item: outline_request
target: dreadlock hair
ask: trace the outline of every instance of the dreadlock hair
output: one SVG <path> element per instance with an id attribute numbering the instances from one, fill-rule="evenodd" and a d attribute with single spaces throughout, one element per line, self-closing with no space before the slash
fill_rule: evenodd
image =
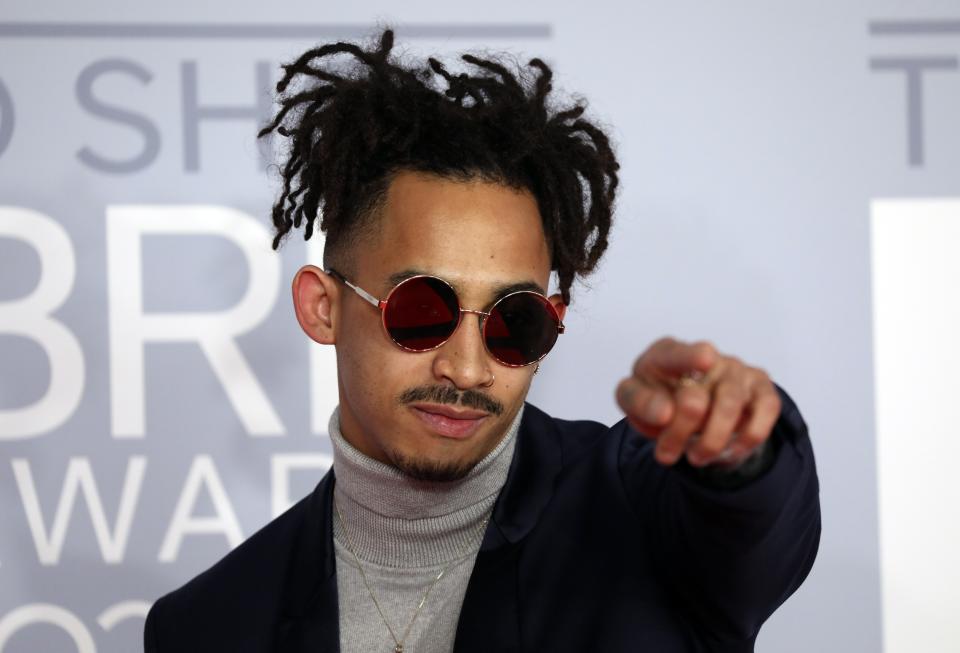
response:
<path id="1" fill-rule="evenodd" d="M 501 60 L 463 54 L 470 73 L 454 74 L 433 57 L 422 67 L 404 67 L 390 57 L 395 35 L 386 28 L 375 50 L 344 42 L 320 45 L 283 67 L 284 76 L 277 85 L 279 109 L 273 120 L 258 133 L 261 138 L 274 132 L 289 139 L 289 153 L 282 167 L 283 189 L 272 208 L 275 250 L 291 229 L 304 225 L 304 239 L 310 239 L 320 214 L 319 229 L 326 233 L 325 265 L 336 260 L 381 207 L 393 175 L 404 169 L 459 180 L 481 179 L 532 192 L 537 201 L 550 254 L 564 303 L 569 303 L 574 276 L 591 273 L 607 246 L 619 166 L 606 133 L 582 117 L 585 108 L 582 102 L 555 109 L 547 104 L 553 72 L 538 57 L 514 74 Z M 333 55 L 351 55 L 347 63 Z"/>

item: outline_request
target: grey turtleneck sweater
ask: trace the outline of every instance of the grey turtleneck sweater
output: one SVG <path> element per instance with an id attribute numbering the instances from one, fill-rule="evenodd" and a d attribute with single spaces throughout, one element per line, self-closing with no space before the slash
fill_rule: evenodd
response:
<path id="1" fill-rule="evenodd" d="M 522 407 L 502 440 L 464 479 L 450 483 L 429 483 L 412 480 L 394 468 L 370 458 L 351 446 L 340 433 L 338 409 L 330 418 L 329 431 L 333 446 L 335 479 L 334 500 L 345 523 L 334 513 L 334 530 L 339 608 L 341 653 L 392 653 L 396 645 L 368 590 L 350 548 L 352 544 L 374 595 L 405 653 L 449 653 L 453 648 L 460 610 L 486 524 L 510 468 L 523 411 Z M 443 575 L 432 588 L 406 637 L 405 633 L 422 599 L 442 569 Z"/>

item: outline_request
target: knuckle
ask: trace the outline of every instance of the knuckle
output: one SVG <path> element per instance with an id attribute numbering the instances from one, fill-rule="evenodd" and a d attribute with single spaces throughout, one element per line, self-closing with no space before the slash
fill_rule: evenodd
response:
<path id="1" fill-rule="evenodd" d="M 720 454 L 724 449 L 726 442 L 729 438 L 724 438 L 720 432 L 703 436 L 698 443 L 696 449 L 700 455 L 712 458 Z"/>
<path id="2" fill-rule="evenodd" d="M 739 441 L 747 447 L 751 449 L 761 444 L 766 440 L 767 434 L 765 430 L 759 427 L 749 427 L 740 433 Z"/>
<path id="3" fill-rule="evenodd" d="M 763 394 L 757 398 L 757 405 L 760 410 L 767 411 L 774 414 L 779 414 L 782 407 L 782 402 L 778 394 L 771 391 L 771 392 Z"/>
<path id="4" fill-rule="evenodd" d="M 642 400 L 644 387 L 632 380 L 626 380 L 619 385 L 618 390 L 618 397 L 623 408 L 628 409 L 639 405 Z"/>
<path id="5" fill-rule="evenodd" d="M 713 411 L 727 418 L 739 415 L 744 404 L 744 396 L 739 390 L 732 390 L 716 397 L 714 402 Z"/>
<path id="6" fill-rule="evenodd" d="M 691 390 L 686 392 L 681 392 L 677 398 L 677 409 L 680 415 L 689 419 L 698 419 L 705 413 L 708 401 L 703 392 L 697 392 Z"/>
<path id="7" fill-rule="evenodd" d="M 653 343 L 652 348 L 661 349 L 672 347 L 678 342 L 672 337 L 670 336 L 663 336 L 657 340 Z"/>
<path id="8" fill-rule="evenodd" d="M 701 445 L 700 450 L 701 454 L 708 458 L 714 458 L 720 455 L 724 448 L 722 445 L 713 443 L 705 443 Z"/>
<path id="9" fill-rule="evenodd" d="M 645 387 L 642 386 L 633 391 L 629 403 L 629 409 L 635 413 L 639 414 L 649 401 L 650 393 Z"/>
<path id="10" fill-rule="evenodd" d="M 730 379 L 717 386 L 716 394 L 718 399 L 721 398 L 742 403 L 746 402 L 749 396 L 747 386 L 738 379 Z"/>
<path id="11" fill-rule="evenodd" d="M 660 393 L 650 391 L 644 399 L 643 408 L 645 419 L 651 423 L 660 424 L 667 420 L 669 416 L 670 404 L 669 398 L 665 397 Z"/>
<path id="12" fill-rule="evenodd" d="M 756 367 L 752 367 L 751 370 L 756 377 L 763 381 L 770 382 L 770 377 L 768 373 L 764 368 Z"/>
<path id="13" fill-rule="evenodd" d="M 690 421 L 698 419 L 701 413 L 697 406 L 687 401 L 679 401 L 677 404 L 677 409 L 678 417 L 686 421 Z"/>
<path id="14" fill-rule="evenodd" d="M 712 342 L 705 340 L 700 340 L 693 343 L 692 347 L 696 350 L 698 354 L 711 357 L 714 357 L 718 355 L 717 349 Z"/>

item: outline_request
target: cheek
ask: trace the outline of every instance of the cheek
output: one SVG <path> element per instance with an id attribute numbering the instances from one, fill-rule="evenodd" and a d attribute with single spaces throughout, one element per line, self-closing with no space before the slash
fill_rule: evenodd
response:
<path id="1" fill-rule="evenodd" d="M 525 400 L 533 376 L 521 368 L 501 368 L 496 372 L 496 380 L 493 390 L 496 397 L 502 402 L 509 412 L 511 408 L 517 408 Z"/>
<path id="2" fill-rule="evenodd" d="M 357 408 L 363 406 L 366 410 L 380 413 L 395 406 L 397 397 L 405 390 L 413 386 L 431 383 L 429 357 L 403 351 L 388 340 L 380 329 L 371 334 L 354 331 L 338 340 L 337 351 L 338 372 L 343 391 L 348 401 Z"/>
<path id="3" fill-rule="evenodd" d="M 375 367 L 377 360 L 390 355 L 395 348 L 385 335 L 377 312 L 371 310 L 362 312 L 345 311 L 337 326 L 336 340 L 339 364 L 360 372 L 367 368 Z"/>
<path id="4" fill-rule="evenodd" d="M 378 373 L 384 360 L 391 353 L 385 349 L 390 346 L 380 331 L 381 327 L 374 314 L 367 316 L 350 317 L 345 316 L 339 326 L 336 341 L 337 363 L 339 380 L 348 401 L 359 408 L 361 404 L 369 404 L 370 390 L 383 382 L 383 375 Z"/>

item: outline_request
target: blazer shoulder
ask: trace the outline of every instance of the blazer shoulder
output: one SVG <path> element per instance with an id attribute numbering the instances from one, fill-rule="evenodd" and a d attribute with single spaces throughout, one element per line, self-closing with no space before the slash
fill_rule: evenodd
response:
<path id="1" fill-rule="evenodd" d="M 554 417 L 533 405 L 528 403 L 525 407 L 523 421 L 527 431 L 544 438 L 549 434 L 555 438 L 563 454 L 564 459 L 569 461 L 587 453 L 591 449 L 597 445 L 610 442 L 610 438 L 605 436 L 611 431 L 611 427 L 593 420 L 571 420 Z"/>
<path id="2" fill-rule="evenodd" d="M 231 631 L 230 624 L 242 624 L 250 632 L 268 629 L 282 603 L 285 582 L 303 530 L 309 526 L 310 503 L 317 500 L 322 481 L 317 490 L 271 521 L 208 569 L 155 602 L 148 615 L 144 633 L 145 651 L 177 650 L 187 642 L 205 641 L 206 636 Z"/>

